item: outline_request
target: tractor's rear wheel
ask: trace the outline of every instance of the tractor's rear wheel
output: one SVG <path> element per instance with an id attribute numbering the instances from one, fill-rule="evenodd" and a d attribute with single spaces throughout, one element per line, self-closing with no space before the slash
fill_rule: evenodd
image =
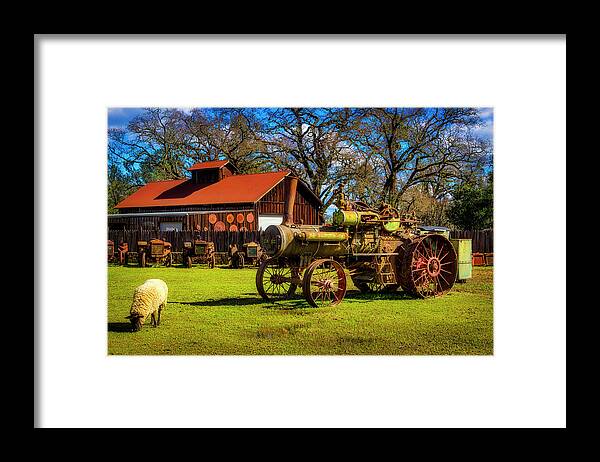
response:
<path id="1" fill-rule="evenodd" d="M 400 283 L 404 291 L 416 297 L 425 298 L 440 296 L 448 292 L 452 287 L 456 279 L 457 269 L 457 255 L 450 241 L 440 234 L 430 234 L 414 240 L 407 246 L 402 258 L 400 272 Z"/>

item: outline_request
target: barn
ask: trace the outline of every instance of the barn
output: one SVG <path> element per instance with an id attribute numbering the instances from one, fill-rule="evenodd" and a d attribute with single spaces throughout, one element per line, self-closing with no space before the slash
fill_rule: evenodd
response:
<path id="1" fill-rule="evenodd" d="M 307 224 L 321 224 L 323 220 L 320 211 L 322 204 L 318 197 L 301 181 L 293 182 L 289 172 L 283 171 L 241 175 L 227 159 L 197 163 L 189 168 L 190 178 L 152 182 L 145 185 L 116 205 L 119 213 L 108 215 L 108 229 L 115 230 L 187 231 L 193 230 L 216 231 L 256 231 L 282 222 L 287 197 L 295 188 L 295 201 L 293 213 L 293 222 Z"/>

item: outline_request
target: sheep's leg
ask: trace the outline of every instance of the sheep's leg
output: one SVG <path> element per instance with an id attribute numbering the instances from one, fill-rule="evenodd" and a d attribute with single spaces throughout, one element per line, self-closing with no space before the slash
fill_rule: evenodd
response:
<path id="1" fill-rule="evenodd" d="M 154 311 L 151 315 L 152 325 L 154 327 L 156 327 L 156 317 Z"/>
<path id="2" fill-rule="evenodd" d="M 160 325 L 160 321 L 162 309 L 163 309 L 163 305 L 159 306 L 158 312 L 158 316 L 157 325 Z"/>

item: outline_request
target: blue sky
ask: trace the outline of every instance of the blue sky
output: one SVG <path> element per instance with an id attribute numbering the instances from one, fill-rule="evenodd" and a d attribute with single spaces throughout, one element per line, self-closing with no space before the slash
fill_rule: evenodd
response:
<path id="1" fill-rule="evenodd" d="M 108 108 L 108 128 L 125 128 L 130 120 L 143 112 L 143 108 Z M 476 132 L 482 135 L 483 137 L 491 139 L 493 135 L 493 108 L 481 108 L 480 111 L 482 118 L 485 123 L 483 127 L 476 129 Z M 190 108 L 181 108 L 185 110 Z"/>
<path id="2" fill-rule="evenodd" d="M 143 112 L 143 108 L 108 108 L 108 128 L 125 128 L 130 120 Z"/>
<path id="3" fill-rule="evenodd" d="M 480 114 L 485 125 L 475 130 L 477 134 L 478 132 L 482 137 L 490 139 L 493 138 L 493 108 L 480 108 Z"/>

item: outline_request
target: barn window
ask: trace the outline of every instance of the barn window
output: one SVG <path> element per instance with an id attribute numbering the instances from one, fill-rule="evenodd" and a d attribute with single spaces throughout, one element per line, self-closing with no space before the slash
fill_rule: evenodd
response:
<path id="1" fill-rule="evenodd" d="M 181 222 L 161 222 L 160 225 L 160 231 L 182 231 L 183 227 L 183 223 Z"/>

